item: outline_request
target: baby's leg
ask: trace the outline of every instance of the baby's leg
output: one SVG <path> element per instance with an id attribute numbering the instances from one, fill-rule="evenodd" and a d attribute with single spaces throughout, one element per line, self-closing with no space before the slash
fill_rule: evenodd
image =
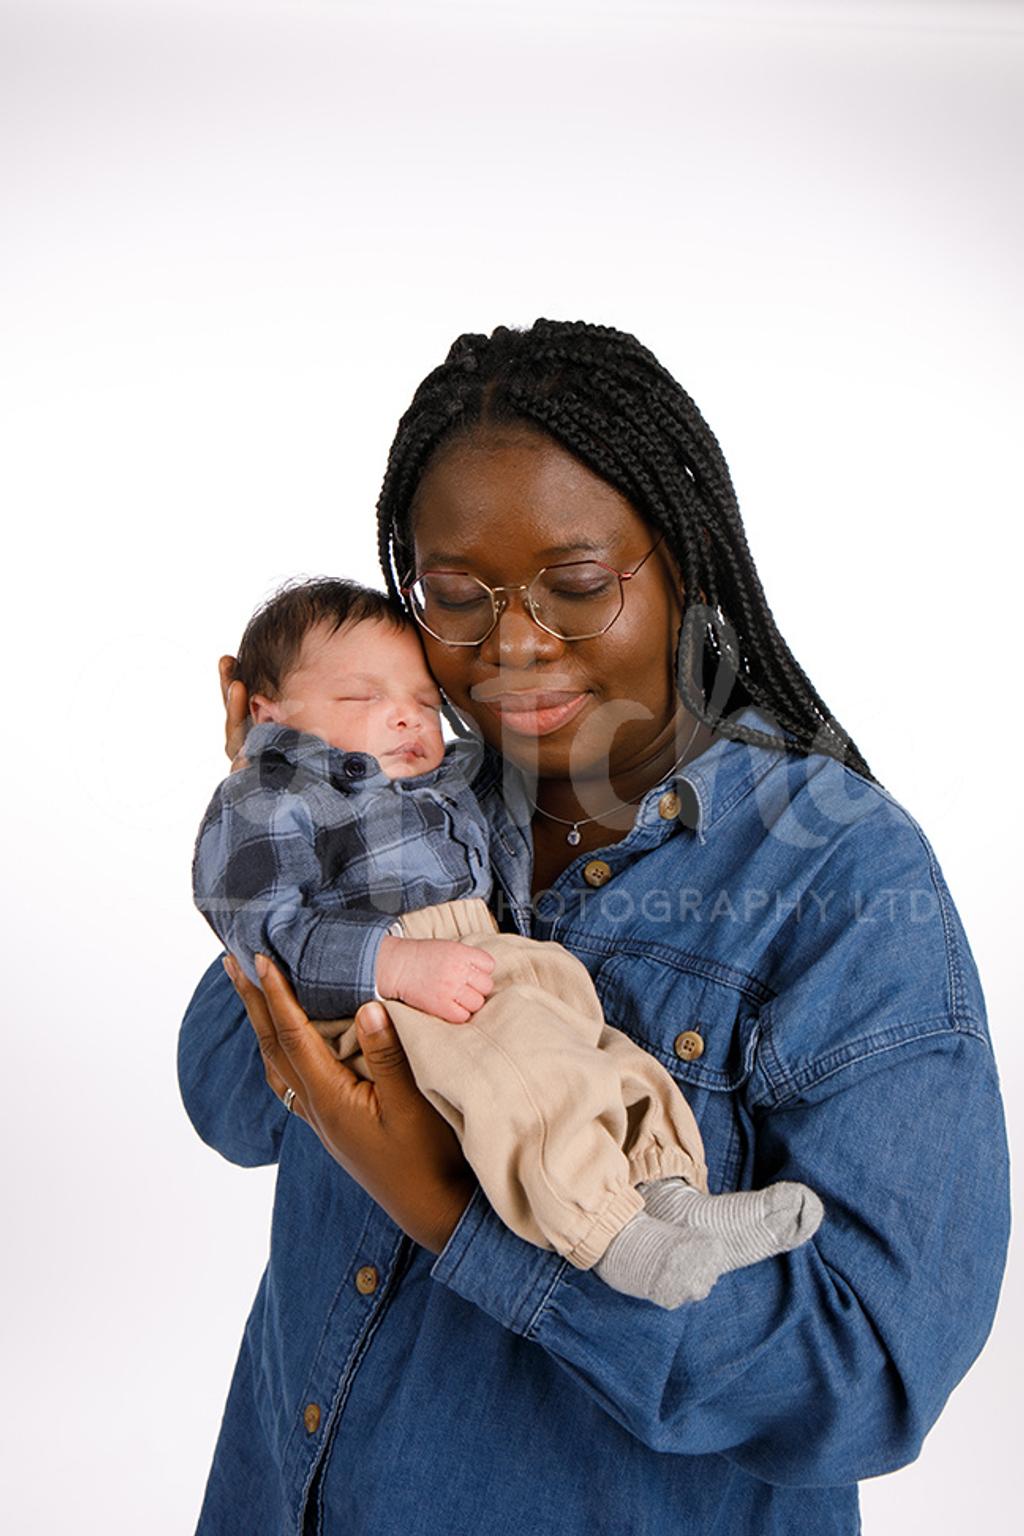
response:
<path id="1" fill-rule="evenodd" d="M 801 1183 L 781 1182 L 763 1189 L 715 1196 L 699 1191 L 683 1179 L 673 1177 L 639 1184 L 638 1189 L 645 1199 L 645 1211 L 636 1214 L 612 1240 L 594 1271 L 613 1288 L 669 1308 L 706 1297 L 720 1275 L 798 1247 L 812 1236 L 822 1219 L 823 1207 L 817 1195 Z"/>

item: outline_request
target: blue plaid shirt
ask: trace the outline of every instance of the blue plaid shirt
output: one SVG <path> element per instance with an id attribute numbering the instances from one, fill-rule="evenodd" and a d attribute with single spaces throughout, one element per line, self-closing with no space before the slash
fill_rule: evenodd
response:
<path id="1" fill-rule="evenodd" d="M 362 1002 L 375 996 L 375 969 L 380 942 L 401 912 L 465 897 L 489 898 L 491 886 L 487 823 L 466 778 L 466 755 L 450 744 L 441 765 L 415 777 L 391 780 L 371 754 L 340 751 L 315 736 L 266 722 L 251 729 L 244 748 L 250 766 L 222 781 L 214 795 L 199 830 L 193 862 L 194 900 L 228 951 L 237 956 L 253 981 L 255 952 L 268 953 L 287 970 L 303 1008 L 314 1018 L 349 1018 Z"/>

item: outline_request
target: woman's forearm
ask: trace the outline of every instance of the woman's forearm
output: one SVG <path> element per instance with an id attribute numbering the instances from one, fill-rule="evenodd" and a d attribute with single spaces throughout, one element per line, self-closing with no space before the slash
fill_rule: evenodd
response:
<path id="1" fill-rule="evenodd" d="M 617 1421 L 654 1450 L 679 1454 L 721 1453 L 766 1483 L 840 1485 L 911 1462 L 949 1394 L 981 1349 L 994 1314 L 1008 1235 L 1007 1149 L 993 1063 L 986 1042 L 964 1037 L 835 1085 L 827 1107 L 795 1105 L 762 1130 L 774 1177 L 801 1177 L 820 1190 L 827 1217 L 812 1242 L 794 1252 L 724 1276 L 706 1300 L 670 1312 L 627 1297 L 506 1231 L 478 1192 L 432 1270 L 433 1276 L 515 1333 L 536 1341 Z M 858 1145 L 844 1145 L 844 1127 L 857 1128 Z"/>

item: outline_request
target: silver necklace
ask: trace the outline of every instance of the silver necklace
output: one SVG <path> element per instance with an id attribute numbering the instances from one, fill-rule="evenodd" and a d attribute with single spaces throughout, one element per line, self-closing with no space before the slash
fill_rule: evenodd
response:
<path id="1" fill-rule="evenodd" d="M 528 800 L 534 811 L 547 818 L 571 829 L 566 836 L 566 843 L 574 847 L 580 843 L 581 839 L 580 827 L 599 820 L 603 816 L 622 806 L 635 804 L 649 792 L 647 788 L 626 802 L 619 802 L 608 810 L 597 815 L 572 821 L 557 816 L 545 810 L 527 796 Z M 669 771 L 669 775 L 678 768 L 689 751 L 702 723 L 698 720 L 686 746 Z"/>

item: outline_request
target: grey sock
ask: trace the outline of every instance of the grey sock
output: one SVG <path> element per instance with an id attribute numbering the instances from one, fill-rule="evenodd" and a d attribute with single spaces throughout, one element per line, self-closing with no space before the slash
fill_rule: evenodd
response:
<path id="1" fill-rule="evenodd" d="M 635 1213 L 612 1240 L 593 1270 L 606 1284 L 623 1293 L 648 1300 L 668 1309 L 706 1297 L 721 1271 L 719 1241 L 714 1234 L 690 1232 L 643 1212 Z"/>
<path id="2" fill-rule="evenodd" d="M 745 1266 L 765 1258 L 791 1250 L 807 1241 L 815 1233 L 824 1213 L 819 1196 L 802 1183 L 783 1181 L 763 1189 L 718 1195 L 705 1195 L 679 1177 L 639 1184 L 647 1213 L 691 1234 L 711 1235 L 716 1239 L 721 1251 L 720 1273 Z"/>

